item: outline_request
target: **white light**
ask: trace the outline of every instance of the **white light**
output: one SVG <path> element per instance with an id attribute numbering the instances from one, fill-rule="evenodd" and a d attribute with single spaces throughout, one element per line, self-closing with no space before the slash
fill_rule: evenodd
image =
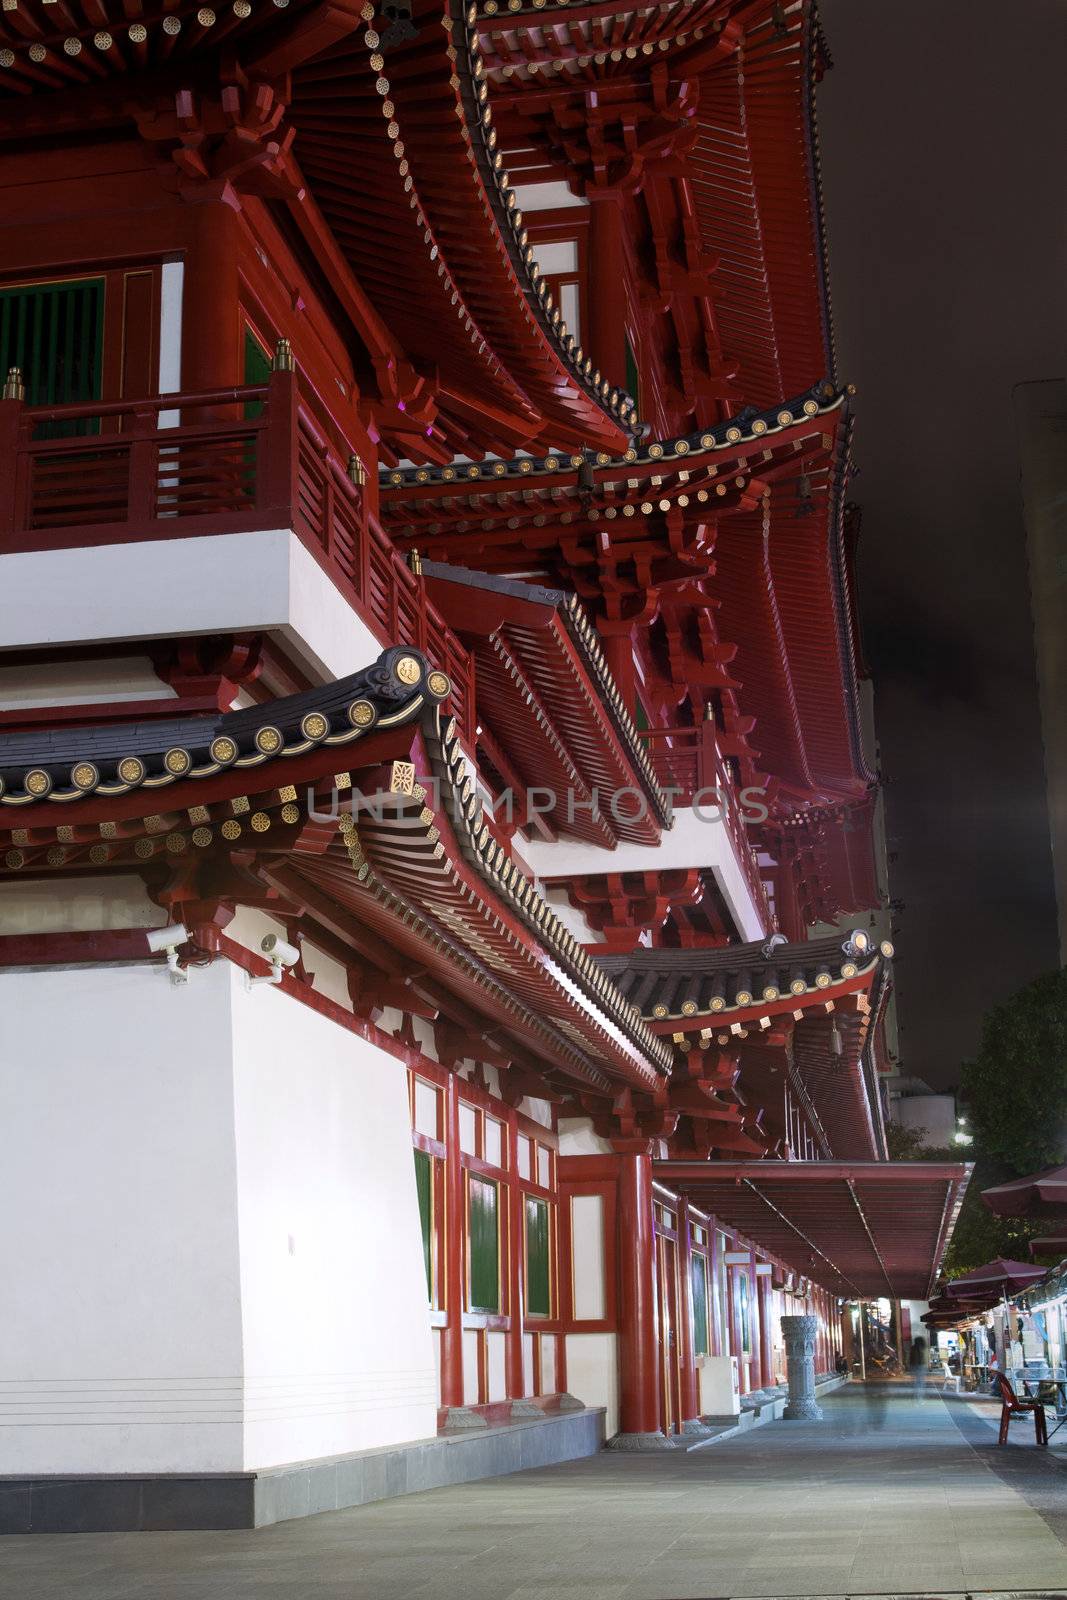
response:
<path id="1" fill-rule="evenodd" d="M 968 1146 L 973 1143 L 973 1138 L 970 1134 L 957 1130 L 953 1136 L 953 1141 L 959 1145 Z"/>

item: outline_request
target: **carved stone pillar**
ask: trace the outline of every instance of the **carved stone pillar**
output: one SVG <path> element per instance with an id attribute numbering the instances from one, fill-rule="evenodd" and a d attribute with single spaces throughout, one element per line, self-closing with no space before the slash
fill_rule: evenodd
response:
<path id="1" fill-rule="evenodd" d="M 815 1367 L 814 1362 L 818 1324 L 818 1320 L 814 1315 L 783 1316 L 781 1320 L 786 1349 L 789 1397 L 783 1415 L 786 1420 L 822 1420 L 823 1414 L 815 1399 Z"/>

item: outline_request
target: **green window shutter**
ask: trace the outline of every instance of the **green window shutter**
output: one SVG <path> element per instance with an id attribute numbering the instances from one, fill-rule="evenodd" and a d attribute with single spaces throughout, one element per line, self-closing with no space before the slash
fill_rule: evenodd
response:
<path id="1" fill-rule="evenodd" d="M 550 1268 L 549 1205 L 543 1200 L 527 1197 L 525 1205 L 526 1261 L 526 1309 L 529 1314 L 547 1316 L 551 1314 Z"/>
<path id="2" fill-rule="evenodd" d="M 64 405 L 102 398 L 104 278 L 59 283 L 24 285 L 0 290 L 0 376 L 16 365 L 22 371 L 27 403 L 32 406 Z M 55 437 L 94 434 L 100 430 L 97 418 L 40 425 L 37 437 Z"/>
<path id="3" fill-rule="evenodd" d="M 635 353 L 628 334 L 624 335 L 625 349 L 626 389 L 635 402 L 635 420 L 640 407 L 640 376 Z"/>
<path id="4" fill-rule="evenodd" d="M 433 1165 L 431 1156 L 424 1151 L 414 1150 L 414 1159 L 428 1297 L 433 1302 L 433 1257 L 432 1250 L 433 1228 Z"/>
<path id="5" fill-rule="evenodd" d="M 739 1273 L 737 1280 L 737 1292 L 742 1349 L 746 1353 L 750 1353 L 752 1348 L 751 1338 L 748 1276 L 744 1273 Z"/>
<path id="6" fill-rule="evenodd" d="M 469 1244 L 470 1310 L 499 1312 L 499 1235 L 498 1192 L 497 1183 L 469 1174 Z"/>
<path id="7" fill-rule="evenodd" d="M 705 1257 L 699 1254 L 693 1254 L 691 1262 L 692 1276 L 691 1274 L 694 1320 L 694 1355 L 704 1355 L 708 1354 L 708 1314 L 707 1265 Z"/>
<path id="8" fill-rule="evenodd" d="M 265 384 L 270 379 L 272 364 L 269 354 L 251 330 L 246 327 L 245 332 L 243 358 L 243 383 L 250 385 Z M 245 404 L 244 411 L 245 421 L 259 417 L 263 410 L 263 401 L 250 401 Z"/>

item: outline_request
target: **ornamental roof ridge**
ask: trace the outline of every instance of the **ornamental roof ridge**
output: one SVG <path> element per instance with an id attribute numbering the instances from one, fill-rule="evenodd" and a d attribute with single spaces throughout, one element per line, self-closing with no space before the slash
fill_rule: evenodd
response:
<path id="1" fill-rule="evenodd" d="M 531 315 L 580 390 L 597 404 L 622 432 L 633 431 L 636 410 L 634 398 L 602 376 L 567 326 L 546 282 L 537 267 L 514 189 L 499 150 L 478 30 L 479 8 L 474 0 L 449 0 L 450 17 L 446 24 L 456 40 L 456 24 L 462 31 L 463 49 L 456 49 L 454 66 L 459 87 L 457 91 L 470 140 L 469 149 L 479 171 L 503 241 Z"/>
<path id="2" fill-rule="evenodd" d="M 436 704 L 451 692 L 448 675 L 432 668 L 421 651 L 398 645 L 383 652 L 373 664 L 343 679 L 262 705 L 226 712 L 130 724 L 100 724 L 89 727 L 0 735 L 0 806 L 19 807 L 44 802 L 74 802 L 86 796 L 118 797 L 137 789 L 156 790 L 186 778 L 203 779 L 227 769 L 253 769 L 275 759 L 301 755 L 319 745 L 344 747 L 373 731 L 413 721 L 427 703 Z"/>
<path id="3" fill-rule="evenodd" d="M 732 1014 L 782 1002 L 807 1003 L 840 984 L 863 978 L 878 985 L 879 1007 L 887 991 L 888 967 L 895 950 L 888 939 L 875 946 L 866 930 L 856 929 L 846 936 L 834 935 L 807 941 L 774 943 L 779 936 L 739 945 L 701 949 L 638 949 L 628 953 L 596 955 L 594 959 L 645 1017 L 657 1022 L 673 1017 L 689 1019 L 714 1015 L 716 1021 L 729 1022 Z"/>
<path id="4" fill-rule="evenodd" d="M 621 456 L 602 452 L 551 452 L 543 456 L 524 455 L 480 464 L 475 462 L 382 470 L 379 479 L 383 491 L 454 482 L 484 482 L 489 489 L 505 478 L 522 478 L 535 474 L 577 470 L 584 465 L 622 470 L 637 466 L 670 464 L 691 454 L 733 450 L 740 444 L 771 437 L 819 416 L 828 415 L 842 408 L 853 391 L 851 386 L 842 388 L 825 378 L 796 398 L 763 411 L 751 406 L 714 426 L 663 439 L 635 442 Z"/>

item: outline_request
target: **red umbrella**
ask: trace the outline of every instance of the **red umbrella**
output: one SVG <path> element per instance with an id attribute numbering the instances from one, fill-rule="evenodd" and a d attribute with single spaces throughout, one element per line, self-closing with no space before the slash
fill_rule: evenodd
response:
<path id="1" fill-rule="evenodd" d="M 1030 1240 L 1029 1248 L 1032 1255 L 1059 1253 L 1062 1256 L 1067 1253 L 1067 1235 L 1060 1233 L 1059 1234 L 1036 1237 Z"/>
<path id="2" fill-rule="evenodd" d="M 948 1294 L 955 1298 L 965 1298 L 979 1292 L 994 1291 L 994 1296 L 1017 1292 L 1033 1284 L 1046 1275 L 1046 1268 L 1003 1258 L 998 1258 L 952 1281 L 947 1287 Z"/>
<path id="3" fill-rule="evenodd" d="M 987 1206 L 997 1215 L 1024 1217 L 1067 1217 L 1067 1166 L 1058 1166 L 982 1191 L 982 1197 Z"/>

